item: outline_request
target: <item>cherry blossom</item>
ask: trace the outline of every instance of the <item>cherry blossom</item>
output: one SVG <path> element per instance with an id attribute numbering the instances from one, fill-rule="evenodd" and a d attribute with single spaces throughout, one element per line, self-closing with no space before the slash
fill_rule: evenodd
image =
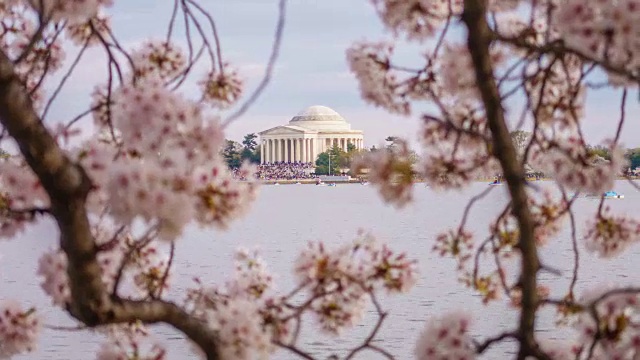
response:
<path id="1" fill-rule="evenodd" d="M 530 160 L 533 166 L 554 177 L 556 181 L 569 189 L 598 195 L 610 190 L 616 177 L 626 165 L 627 161 L 624 156 L 623 150 L 619 147 L 612 148 L 610 161 L 599 163 L 595 162 L 589 156 L 583 142 L 579 138 L 569 137 L 563 140 L 558 139 L 557 145 L 546 150 L 537 149 L 532 152 Z"/>
<path id="2" fill-rule="evenodd" d="M 447 312 L 441 316 L 430 319 L 420 336 L 415 349 L 416 360 L 440 360 L 453 359 L 468 360 L 476 358 L 476 350 L 472 340 L 469 334 L 469 327 L 471 323 L 471 319 L 468 314 L 460 312 Z"/>
<path id="3" fill-rule="evenodd" d="M 128 325 L 124 326 L 113 326 L 106 329 L 107 337 L 107 341 L 102 344 L 97 354 L 97 360 L 127 360 L 131 359 L 142 360 L 166 360 L 167 356 L 165 348 L 158 342 L 153 340 L 143 327 L 133 325 Z"/>
<path id="4" fill-rule="evenodd" d="M 359 82 L 359 89 L 364 100 L 374 105 L 382 107 L 391 112 L 406 115 L 411 111 L 409 103 L 398 94 L 403 92 L 399 90 L 400 85 L 395 74 L 390 69 L 390 58 L 393 53 L 393 45 L 385 42 L 371 43 L 362 42 L 352 46 L 347 52 L 347 59 L 350 69 L 356 76 Z"/>
<path id="5" fill-rule="evenodd" d="M 595 253 L 600 256 L 609 258 L 618 255 L 624 251 L 630 246 L 640 240 L 640 223 L 635 219 L 627 216 L 612 214 L 608 205 L 597 217 L 588 224 L 587 229 L 584 235 L 585 245 L 588 250 Z"/>
<path id="6" fill-rule="evenodd" d="M 0 302 L 0 358 L 10 358 L 15 355 L 30 352 L 35 349 L 37 339 L 39 335 L 41 326 L 40 319 L 34 309 L 24 311 L 18 302 L 11 300 L 5 300 Z"/>
<path id="7" fill-rule="evenodd" d="M 435 0 L 371 0 L 377 9 L 384 24 L 388 27 L 396 32 L 401 32 L 406 33 L 407 39 L 424 40 L 431 38 L 444 24 L 447 20 L 449 16 L 458 15 L 462 12 L 463 0 L 447 0 L 443 1 Z"/>
<path id="8" fill-rule="evenodd" d="M 593 313 L 588 309 L 579 313 L 573 327 L 578 332 L 578 344 L 590 344 L 594 336 L 598 333 L 600 338 L 596 345 L 593 359 L 627 359 L 635 357 L 640 353 L 640 334 L 635 326 L 631 326 L 633 319 L 637 318 L 640 300 L 636 292 L 611 292 L 614 288 L 611 284 L 592 287 L 581 296 L 579 303 L 588 306 L 594 306 Z"/>
<path id="9" fill-rule="evenodd" d="M 364 169 L 371 169 L 368 174 L 369 181 L 377 186 L 382 197 L 385 201 L 394 205 L 400 209 L 412 201 L 412 190 L 414 178 L 414 173 L 411 155 L 411 151 L 406 141 L 399 141 L 397 149 L 390 151 L 383 150 L 369 153 L 354 162 L 353 167 L 355 173 L 359 173 Z"/>
<path id="10" fill-rule="evenodd" d="M 84 0 L 76 1 L 54 0 L 28 0 L 31 5 L 37 10 L 41 11 L 45 16 L 50 18 L 55 21 L 67 21 L 72 24 L 86 21 L 97 14 L 101 6 L 112 6 L 112 0 Z"/>
<path id="11" fill-rule="evenodd" d="M 169 80 L 178 75 L 179 72 L 183 70 L 186 64 L 186 60 L 181 50 L 175 44 L 164 41 L 147 41 L 136 50 L 131 53 L 131 60 L 133 64 L 135 75 L 139 77 L 156 76 L 164 80 Z"/>
<path id="12" fill-rule="evenodd" d="M 206 77 L 199 82 L 203 95 L 203 100 L 207 103 L 216 108 L 225 109 L 235 104 L 242 94 L 243 86 L 243 82 L 236 71 L 230 68 L 229 64 L 224 64 L 221 70 L 208 73 Z"/>

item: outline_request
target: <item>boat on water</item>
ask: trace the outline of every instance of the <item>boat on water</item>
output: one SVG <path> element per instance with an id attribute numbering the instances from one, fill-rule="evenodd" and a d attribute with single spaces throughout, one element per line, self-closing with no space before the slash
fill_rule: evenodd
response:
<path id="1" fill-rule="evenodd" d="M 496 181 L 489 183 L 489 186 L 498 186 L 502 185 L 502 182 Z"/>
<path id="2" fill-rule="evenodd" d="M 579 193 L 577 193 L 569 194 L 570 197 L 581 197 L 593 199 L 598 199 L 602 198 L 607 199 L 624 199 L 624 195 L 618 193 L 614 191 L 608 191 L 603 194 L 589 194 L 583 195 Z"/>
<path id="3" fill-rule="evenodd" d="M 606 191 L 602 196 L 606 199 L 623 199 L 624 197 L 625 196 L 614 191 Z"/>
<path id="4" fill-rule="evenodd" d="M 336 185 L 335 183 L 331 183 L 329 184 L 328 185 L 328 186 L 333 187 L 337 186 Z"/>
<path id="5" fill-rule="evenodd" d="M 368 183 L 370 182 L 367 181 L 359 183 L 362 185 L 366 185 L 365 186 L 370 184 Z"/>
<path id="6" fill-rule="evenodd" d="M 278 182 L 274 183 L 274 186 L 276 186 L 280 185 L 280 183 L 276 183 Z"/>
<path id="7" fill-rule="evenodd" d="M 301 184 L 301 182 L 297 182 L 294 184 L 299 185 Z"/>

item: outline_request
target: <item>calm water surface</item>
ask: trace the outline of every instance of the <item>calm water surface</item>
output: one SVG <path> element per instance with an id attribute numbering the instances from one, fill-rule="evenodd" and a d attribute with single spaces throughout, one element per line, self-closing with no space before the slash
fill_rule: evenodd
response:
<path id="1" fill-rule="evenodd" d="M 373 187 L 357 185 L 339 185 L 335 187 L 319 187 L 311 185 L 264 186 L 257 201 L 246 216 L 233 224 L 228 232 L 205 231 L 192 228 L 178 244 L 171 298 L 181 299 L 195 274 L 213 283 L 224 281 L 232 271 L 232 253 L 238 246 L 259 247 L 273 272 L 277 274 L 278 289 L 291 290 L 293 259 L 308 240 L 322 240 L 329 244 L 340 244 L 352 240 L 359 228 L 369 229 L 396 249 L 406 251 L 419 260 L 421 275 L 419 282 L 410 294 L 383 298 L 383 304 L 390 314 L 379 336 L 383 345 L 399 359 L 411 359 L 415 342 L 427 318 L 450 309 L 464 309 L 474 314 L 474 334 L 496 334 L 514 327 L 517 312 L 505 305 L 483 306 L 480 299 L 458 283 L 453 260 L 440 258 L 432 253 L 433 239 L 437 233 L 457 224 L 468 198 L 487 188 L 485 183 L 478 183 L 462 193 L 436 193 L 422 185 L 416 185 L 416 202 L 399 212 L 382 203 Z M 33 228 L 21 238 L 0 244 L 0 298 L 17 298 L 44 311 L 45 324 L 68 325 L 74 324 L 64 312 L 52 308 L 39 286 L 34 272 L 40 253 L 56 245 L 57 232 L 50 222 Z M 64 332 L 45 330 L 37 352 L 17 359 L 49 359 L 82 360 L 93 359 L 102 339 L 101 335 L 85 332 Z M 582 253 L 578 290 L 605 282 L 613 282 L 621 284 L 638 283 L 640 275 L 636 270 L 638 248 L 633 248 L 615 261 L 605 261 Z M 564 295 L 570 279 L 573 259 L 568 229 L 542 251 L 542 262 L 562 271 L 562 275 L 542 273 L 540 278 L 552 288 L 552 296 Z M 362 324 L 338 339 L 320 336 L 310 326 L 301 336 L 302 346 L 321 359 L 335 352 L 344 356 L 344 350 L 367 335 L 375 319 L 371 311 Z M 469 222 L 471 230 L 486 232 L 489 223 L 506 202 L 506 187 L 497 187 L 472 210 Z M 180 334 L 165 326 L 157 326 L 152 329 L 169 349 L 170 359 L 194 359 Z M 640 196 L 627 182 L 619 181 L 614 189 L 626 196 L 624 200 L 607 200 L 615 212 L 638 213 Z M 549 338 L 565 338 L 566 332 L 551 331 L 554 317 L 549 312 L 540 315 L 540 331 Z M 576 218 L 580 225 L 597 208 L 598 200 L 579 199 Z M 500 344 L 487 353 L 486 359 L 508 359 L 513 352 L 513 344 Z M 291 353 L 279 352 L 273 357 L 277 359 L 296 359 Z M 358 359 L 379 359 L 375 354 L 363 352 Z"/>

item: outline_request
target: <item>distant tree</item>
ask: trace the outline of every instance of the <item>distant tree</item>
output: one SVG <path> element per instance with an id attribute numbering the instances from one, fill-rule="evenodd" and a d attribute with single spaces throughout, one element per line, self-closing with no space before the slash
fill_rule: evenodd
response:
<path id="1" fill-rule="evenodd" d="M 243 149 L 241 145 L 237 142 L 230 140 L 225 140 L 225 145 L 222 151 L 222 155 L 228 167 L 232 169 L 240 167 L 242 163 L 242 158 L 241 153 Z"/>
<path id="2" fill-rule="evenodd" d="M 246 160 L 252 163 L 258 164 L 260 161 L 260 149 L 257 145 L 257 136 L 254 132 L 249 134 L 245 135 L 242 141 L 242 149 L 240 153 L 241 160 L 244 161 Z"/>
<path id="3" fill-rule="evenodd" d="M 587 145 L 586 150 L 587 148 L 587 153 L 590 157 L 594 157 L 597 156 L 607 160 L 611 160 L 611 153 L 609 148 L 601 145 L 593 146 Z"/>
<path id="4" fill-rule="evenodd" d="M 340 175 L 341 169 L 349 167 L 349 158 L 347 153 L 343 151 L 340 147 L 335 146 L 329 150 L 324 152 L 319 155 L 316 161 L 316 174 L 327 175 L 325 174 Z"/>
<path id="5" fill-rule="evenodd" d="M 254 151 L 256 150 L 257 146 L 257 136 L 254 132 L 249 134 L 245 135 L 242 141 L 242 144 L 244 148 L 249 150 L 253 152 Z"/>
<path id="6" fill-rule="evenodd" d="M 627 149 L 625 156 L 629 162 L 629 167 L 632 169 L 636 169 L 634 168 L 640 167 L 640 148 L 634 148 L 630 149 Z"/>

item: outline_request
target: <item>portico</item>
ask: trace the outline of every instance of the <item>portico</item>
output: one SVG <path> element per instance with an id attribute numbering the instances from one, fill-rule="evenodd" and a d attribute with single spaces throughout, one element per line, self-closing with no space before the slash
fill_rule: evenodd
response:
<path id="1" fill-rule="evenodd" d="M 351 144 L 357 149 L 364 149 L 363 134 L 362 130 L 352 130 L 350 124 L 335 111 L 325 106 L 311 106 L 292 118 L 287 125 L 279 126 L 259 133 L 261 150 L 261 163 L 290 162 L 314 162 L 319 154 L 326 151 L 336 145 L 346 152 Z"/>

